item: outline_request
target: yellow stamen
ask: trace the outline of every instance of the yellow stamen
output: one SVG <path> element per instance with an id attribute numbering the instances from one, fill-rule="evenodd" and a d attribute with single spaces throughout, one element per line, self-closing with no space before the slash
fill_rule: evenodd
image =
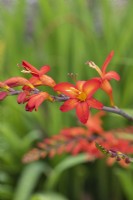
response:
<path id="1" fill-rule="evenodd" d="M 20 72 L 25 73 L 31 73 L 31 71 L 29 70 L 23 70 Z"/>
<path id="2" fill-rule="evenodd" d="M 92 61 L 87 61 L 86 64 L 88 64 L 90 67 L 95 69 L 102 78 L 103 76 L 103 74 L 100 68 Z"/>
<path id="3" fill-rule="evenodd" d="M 85 101 L 87 97 L 87 95 L 83 92 L 82 92 L 78 94 L 77 98 L 81 101 Z"/>

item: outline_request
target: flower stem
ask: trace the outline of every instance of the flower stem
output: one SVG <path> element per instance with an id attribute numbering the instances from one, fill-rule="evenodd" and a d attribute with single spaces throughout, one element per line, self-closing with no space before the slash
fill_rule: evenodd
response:
<path id="1" fill-rule="evenodd" d="M 107 112 L 109 112 L 117 114 L 124 117 L 125 118 L 131 121 L 133 121 L 133 117 L 126 113 L 122 110 L 117 107 L 109 107 L 105 106 L 101 109 Z"/>
<path id="2" fill-rule="evenodd" d="M 102 110 L 108 112 L 114 113 L 123 117 L 127 119 L 128 119 L 128 120 L 133 122 L 133 116 L 131 116 L 119 108 L 117 107 L 111 107 L 103 106 Z M 51 96 L 55 101 L 59 102 L 63 102 L 69 99 L 69 97 L 64 95 L 56 96 L 51 95 Z M 16 90 L 12 90 L 14 91 L 11 91 L 10 90 L 9 95 L 17 95 L 21 93 L 23 91 Z M 36 93 L 34 94 L 41 92 L 38 90 L 32 90 L 32 93 Z"/>

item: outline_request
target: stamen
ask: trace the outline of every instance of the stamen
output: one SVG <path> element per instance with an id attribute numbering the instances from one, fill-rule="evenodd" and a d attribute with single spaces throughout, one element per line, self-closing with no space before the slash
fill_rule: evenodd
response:
<path id="1" fill-rule="evenodd" d="M 88 64 L 90 67 L 95 69 L 102 78 L 103 76 L 103 74 L 100 68 L 92 61 L 88 61 L 84 64 Z"/>
<path id="2" fill-rule="evenodd" d="M 27 74 L 32 72 L 29 70 L 23 70 L 20 72 L 24 73 L 28 73 Z"/>
<path id="3" fill-rule="evenodd" d="M 77 97 L 80 101 L 85 101 L 87 97 L 87 96 L 84 92 L 80 92 Z"/>

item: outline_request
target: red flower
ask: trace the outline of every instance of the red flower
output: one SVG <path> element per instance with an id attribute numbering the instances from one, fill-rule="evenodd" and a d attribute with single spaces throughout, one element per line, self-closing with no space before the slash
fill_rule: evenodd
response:
<path id="1" fill-rule="evenodd" d="M 22 92 L 18 95 L 17 100 L 18 104 L 23 104 L 29 100 L 30 96 L 30 92 L 26 90 Z"/>
<path id="2" fill-rule="evenodd" d="M 114 54 L 114 53 L 112 50 L 106 59 L 101 69 L 94 63 L 95 62 L 90 61 L 85 64 L 89 64 L 89 66 L 95 69 L 96 69 L 96 70 L 99 74 L 101 78 L 100 78 L 102 81 L 101 88 L 109 95 L 110 99 L 111 105 L 114 106 L 113 94 L 112 93 L 112 88 L 109 82 L 112 79 L 114 79 L 118 81 L 120 80 L 120 78 L 119 74 L 114 71 L 106 72 L 106 69 L 112 58 Z"/>
<path id="3" fill-rule="evenodd" d="M 35 111 L 37 111 L 39 106 L 43 103 L 44 100 L 48 99 L 52 101 L 52 99 L 50 95 L 46 92 L 39 92 L 41 93 L 31 95 L 27 100 L 28 102 L 26 105 L 25 109 L 27 110 L 25 111 L 29 111 L 32 112 L 35 108 Z"/>
<path id="4" fill-rule="evenodd" d="M 32 66 L 31 64 L 26 61 L 22 61 L 22 66 L 27 70 L 24 70 L 21 72 L 28 73 L 32 74 L 32 76 L 29 81 L 35 86 L 44 85 L 50 86 L 51 87 L 55 86 L 56 83 L 55 82 L 50 76 L 44 75 L 46 73 L 50 70 L 50 66 L 45 66 L 41 67 L 41 69 L 39 70 Z"/>
<path id="5" fill-rule="evenodd" d="M 22 77 L 14 77 L 10 78 L 5 81 L 4 80 L 4 84 L 10 87 L 25 86 L 27 86 L 31 88 L 32 89 L 34 89 L 34 86 L 26 79 Z"/>
<path id="6" fill-rule="evenodd" d="M 92 97 L 94 93 L 98 90 L 101 84 L 100 80 L 92 79 L 91 80 L 85 81 L 78 81 L 75 86 L 72 84 L 65 82 L 57 84 L 54 88 L 55 91 L 58 91 L 69 97 L 71 97 L 66 101 L 65 101 L 63 105 L 59 108 L 62 112 L 66 112 L 75 108 L 76 110 L 76 114 L 81 123 L 86 123 L 89 117 L 89 108 L 92 107 L 98 109 L 102 109 L 103 105 L 98 101 Z"/>
<path id="7" fill-rule="evenodd" d="M 86 124 L 85 125 L 88 129 L 88 131 L 92 134 L 96 133 L 99 134 L 104 134 L 104 129 L 103 131 L 102 125 L 103 121 L 102 121 L 101 117 L 105 115 L 105 112 L 101 111 L 99 112 L 94 115 L 90 115 L 90 117 Z"/>

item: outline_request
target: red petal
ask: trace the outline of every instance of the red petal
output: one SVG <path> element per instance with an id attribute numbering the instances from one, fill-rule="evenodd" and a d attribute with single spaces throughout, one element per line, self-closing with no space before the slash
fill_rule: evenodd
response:
<path id="1" fill-rule="evenodd" d="M 103 108 L 103 104 L 94 98 L 91 98 L 87 100 L 87 102 L 90 108 L 91 107 L 97 109 L 102 109 Z"/>
<path id="2" fill-rule="evenodd" d="M 32 76 L 29 80 L 31 84 L 35 85 L 33 86 L 38 86 L 42 85 L 42 82 L 39 78 L 39 77 Z"/>
<path id="3" fill-rule="evenodd" d="M 36 101 L 35 110 L 37 111 L 39 106 L 43 103 L 44 100 L 48 99 L 49 95 L 49 94 L 45 92 L 41 92 L 40 95 L 39 99 Z"/>
<path id="4" fill-rule="evenodd" d="M 101 86 L 101 87 L 108 95 L 109 96 L 111 105 L 114 106 L 113 93 L 112 95 L 113 91 L 112 93 L 112 89 L 111 85 L 107 79 L 105 80 L 104 80 Z"/>
<path id="5" fill-rule="evenodd" d="M 106 69 L 114 54 L 114 51 L 111 51 L 109 55 L 107 57 L 102 67 L 102 72 L 105 73 Z"/>
<path id="6" fill-rule="evenodd" d="M 78 103 L 78 105 L 76 107 L 76 112 L 77 116 L 80 121 L 80 122 L 85 124 L 87 121 L 89 117 L 89 108 L 87 103 L 85 102 L 80 102 L 82 103 Z"/>
<path id="7" fill-rule="evenodd" d="M 35 75 L 39 75 L 39 70 L 36 69 L 36 68 L 26 61 L 22 61 L 22 65 L 26 70 L 31 71 L 31 74 Z"/>
<path id="8" fill-rule="evenodd" d="M 34 108 L 37 112 L 37 110 L 40 105 L 40 103 L 41 105 L 43 101 L 47 99 L 48 99 L 49 95 L 49 94 L 45 92 L 40 92 L 42 93 L 32 95 L 29 100 L 27 104 L 26 105 L 25 109 L 28 111 L 30 111 L 31 112 Z"/>
<path id="9" fill-rule="evenodd" d="M 76 84 L 76 88 L 81 91 L 83 90 L 83 86 L 86 81 L 77 81 Z"/>
<path id="10" fill-rule="evenodd" d="M 61 83 L 60 83 L 54 86 L 54 90 L 57 91 L 58 91 L 72 98 L 75 98 L 77 95 L 79 91 L 78 91 L 74 85 L 67 82 L 63 82 Z"/>
<path id="11" fill-rule="evenodd" d="M 54 87 L 56 84 L 54 80 L 49 76 L 45 75 L 42 75 L 40 78 L 40 79 L 42 83 L 42 85 L 46 85 L 52 87 Z"/>
<path id="12" fill-rule="evenodd" d="M 112 87 L 108 80 L 104 80 L 101 85 L 101 88 L 108 94 L 112 93 Z"/>
<path id="13" fill-rule="evenodd" d="M 18 104 L 24 103 L 29 99 L 26 98 L 27 96 L 26 92 L 22 92 L 18 95 L 17 100 Z"/>
<path id="14" fill-rule="evenodd" d="M 109 80 L 114 79 L 118 81 L 120 80 L 120 77 L 118 73 L 114 71 L 110 71 L 106 73 L 104 77 L 104 79 L 105 79 Z"/>
<path id="15" fill-rule="evenodd" d="M 62 112 L 66 112 L 75 108 L 79 102 L 78 101 L 77 99 L 70 99 L 64 102 L 64 103 L 60 108 L 60 109 Z"/>
<path id="16" fill-rule="evenodd" d="M 5 99 L 8 95 L 9 94 L 5 91 L 1 92 L 0 93 L 0 101 Z"/>
<path id="17" fill-rule="evenodd" d="M 39 74 L 41 76 L 48 72 L 49 70 L 50 72 L 50 66 L 45 66 L 41 67 Z"/>
<path id="18" fill-rule="evenodd" d="M 84 85 L 83 86 L 83 90 L 86 94 L 89 99 L 100 87 L 101 86 L 101 82 L 97 79 L 92 79 L 87 81 L 86 81 Z"/>
<path id="19" fill-rule="evenodd" d="M 86 135 L 87 133 L 86 129 L 85 129 L 81 127 L 74 127 L 72 128 L 68 128 L 62 129 L 60 133 L 61 135 L 65 135 L 67 137 L 71 137 L 79 135 L 83 135 L 81 134 Z"/>
<path id="20" fill-rule="evenodd" d="M 34 86 L 26 79 L 22 77 L 14 77 L 7 79 L 4 83 L 10 87 L 14 87 L 27 85 L 28 86 L 32 88 L 34 88 Z"/>

